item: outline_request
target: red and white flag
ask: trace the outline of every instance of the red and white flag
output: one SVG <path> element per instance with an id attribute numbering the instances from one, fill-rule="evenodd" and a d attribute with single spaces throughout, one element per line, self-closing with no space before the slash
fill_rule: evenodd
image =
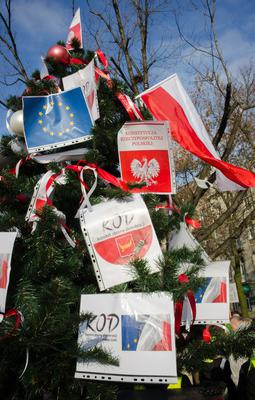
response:
<path id="1" fill-rule="evenodd" d="M 68 31 L 68 33 L 66 45 L 66 49 L 68 50 L 72 49 L 71 42 L 74 37 L 76 37 L 80 42 L 81 49 L 83 47 L 82 38 L 81 18 L 80 17 L 80 8 L 78 8 L 74 16 Z"/>
<path id="2" fill-rule="evenodd" d="M 225 162 L 221 160 L 211 141 L 204 125 L 193 104 L 176 74 L 175 74 L 145 91 L 139 95 L 155 119 L 160 121 L 165 120 L 169 121 L 173 138 L 184 148 L 205 162 L 211 165 L 217 169 L 217 177 L 216 182 L 220 190 L 242 190 L 251 187 L 255 187 L 255 174 L 249 171 Z"/>
<path id="3" fill-rule="evenodd" d="M 227 289 L 226 278 L 222 277 L 212 277 L 203 295 L 202 299 L 202 303 L 226 303 L 227 301 Z"/>

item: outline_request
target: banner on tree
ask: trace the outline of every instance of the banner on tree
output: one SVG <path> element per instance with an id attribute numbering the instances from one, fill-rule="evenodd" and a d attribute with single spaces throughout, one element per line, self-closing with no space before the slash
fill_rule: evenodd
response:
<path id="1" fill-rule="evenodd" d="M 195 294 L 196 308 L 196 315 L 195 324 L 204 323 L 204 324 L 221 323 L 225 323 L 229 322 L 229 269 L 230 261 L 218 261 L 208 264 L 200 273 L 200 275 L 203 279 L 202 285 Z"/>
<path id="2" fill-rule="evenodd" d="M 122 180 L 131 183 L 144 183 L 143 187 L 135 189 L 136 192 L 143 193 L 150 192 L 160 194 L 175 193 L 175 173 L 172 152 L 169 126 L 168 122 L 159 122 L 148 121 L 144 122 L 125 123 L 118 134 L 118 146 L 121 174 Z"/>
<path id="3" fill-rule="evenodd" d="M 0 313 L 5 314 L 5 308 L 7 293 L 9 282 L 11 266 L 11 260 L 14 243 L 18 232 L 0 232 Z"/>
<path id="4" fill-rule="evenodd" d="M 92 122 L 91 118 L 81 87 L 70 90 L 59 93 L 46 96 L 27 96 L 23 97 L 23 104 L 24 126 L 26 144 L 29 153 L 47 150 L 52 150 L 56 148 L 73 145 L 93 138 L 91 134 Z"/>
<path id="5" fill-rule="evenodd" d="M 63 85 L 65 90 L 69 90 L 74 88 L 81 87 L 93 122 L 100 117 L 99 110 L 97 94 L 97 87 L 95 79 L 95 75 L 94 60 L 93 60 L 84 68 L 79 70 L 75 73 L 67 76 L 63 78 Z"/>
<path id="6" fill-rule="evenodd" d="M 171 383 L 177 383 L 176 357 L 173 302 L 170 296 L 162 292 L 153 294 L 137 293 L 95 294 L 81 296 L 80 315 L 89 313 L 93 315 L 90 319 L 80 324 L 78 343 L 82 349 L 87 350 L 98 345 L 113 356 L 117 358 L 119 366 L 101 364 L 97 362 L 83 362 L 81 358 L 77 363 L 75 377 L 81 379 L 122 381 L 126 382 Z"/>
<path id="7" fill-rule="evenodd" d="M 91 212 L 87 208 L 80 211 L 80 218 L 81 226 L 91 257 L 99 287 L 101 291 L 116 285 L 133 280 L 134 276 L 132 269 L 128 264 L 136 258 L 146 259 L 150 266 L 151 273 L 158 271 L 157 261 L 162 254 L 147 208 L 140 195 L 135 195 L 124 201 L 120 201 L 112 200 L 95 205 Z"/>

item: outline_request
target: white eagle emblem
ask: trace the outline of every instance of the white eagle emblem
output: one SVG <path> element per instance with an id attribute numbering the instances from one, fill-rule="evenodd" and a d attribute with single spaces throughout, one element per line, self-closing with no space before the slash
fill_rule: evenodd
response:
<path id="1" fill-rule="evenodd" d="M 143 157 L 142 162 L 138 161 L 140 160 L 134 159 L 131 163 L 131 169 L 132 175 L 136 178 L 140 179 L 139 183 L 144 182 L 145 182 L 148 187 L 152 184 L 157 184 L 157 182 L 152 178 L 156 178 L 159 174 L 160 170 L 160 166 L 158 162 L 155 158 L 151 159 L 148 163 L 147 157 Z"/>

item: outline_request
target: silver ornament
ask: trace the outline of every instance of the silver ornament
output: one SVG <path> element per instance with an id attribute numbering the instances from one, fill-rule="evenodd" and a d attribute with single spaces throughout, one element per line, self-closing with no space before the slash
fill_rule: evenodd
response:
<path id="1" fill-rule="evenodd" d="M 23 110 L 18 110 L 11 115 L 10 122 L 10 127 L 13 132 L 17 135 L 23 137 L 24 135 L 23 115 Z"/>

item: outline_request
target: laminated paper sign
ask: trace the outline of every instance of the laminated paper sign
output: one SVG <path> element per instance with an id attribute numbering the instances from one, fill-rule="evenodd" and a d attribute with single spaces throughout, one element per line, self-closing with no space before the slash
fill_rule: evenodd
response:
<path id="1" fill-rule="evenodd" d="M 201 256 L 205 264 L 209 264 L 211 261 L 210 257 L 208 255 L 202 247 L 189 230 L 185 222 L 181 222 L 179 230 L 174 231 L 172 236 L 169 242 L 168 248 L 171 253 L 171 250 L 177 250 L 186 247 L 191 250 L 193 251 L 199 248 L 201 252 Z"/>
<path id="2" fill-rule="evenodd" d="M 80 215 L 81 226 L 93 264 L 100 290 L 104 290 L 111 287 L 134 279 L 132 271 L 128 264 L 136 258 L 146 259 L 149 263 L 151 273 L 158 271 L 157 261 L 162 254 L 147 208 L 140 195 L 135 195 L 124 201 L 119 201 L 113 200 L 94 205 L 92 211 L 85 209 L 81 210 Z"/>
<path id="3" fill-rule="evenodd" d="M 93 122 L 100 117 L 99 112 L 98 100 L 97 95 L 97 88 L 95 79 L 95 75 L 94 60 L 92 60 L 85 68 L 81 69 L 75 73 L 67 76 L 63 78 L 63 84 L 65 90 L 69 90 L 77 87 L 81 87 L 83 93 Z"/>
<path id="4" fill-rule="evenodd" d="M 0 313 L 5 313 L 5 307 L 8 287 L 11 267 L 11 260 L 14 243 L 16 238 L 17 234 L 16 232 L 0 232 Z"/>
<path id="5" fill-rule="evenodd" d="M 134 382 L 161 383 L 176 383 L 177 381 L 173 302 L 169 295 L 162 293 L 147 294 L 141 293 L 118 293 L 114 294 L 103 294 L 81 295 L 80 314 L 89 313 L 93 315 L 90 319 L 80 324 L 78 343 L 82 349 L 87 350 L 98 345 L 118 359 L 119 366 L 105 365 L 96 362 L 83 362 L 81 358 L 77 363 L 75 377 L 82 379 Z"/>
<path id="6" fill-rule="evenodd" d="M 170 131 L 168 122 L 164 122 L 142 121 L 144 122 L 125 123 L 118 134 L 118 146 L 121 176 L 124 181 L 131 183 L 143 183 L 146 185 L 141 188 L 135 190 L 140 193 L 145 193 L 149 192 L 153 193 L 162 194 L 175 193 L 175 173 L 172 153 Z"/>
<path id="7" fill-rule="evenodd" d="M 209 264 L 200 272 L 200 276 L 203 278 L 203 282 L 199 290 L 195 293 L 196 309 L 196 317 L 195 324 L 204 323 L 208 324 L 215 323 L 225 323 L 229 322 L 229 269 L 230 261 L 217 261 Z"/>
<path id="8" fill-rule="evenodd" d="M 23 96 L 23 103 L 24 130 L 27 149 L 29 153 L 55 149 L 73 145 L 82 142 L 86 141 L 92 138 L 91 130 L 93 125 L 90 111 L 81 88 L 77 88 L 46 96 Z"/>

